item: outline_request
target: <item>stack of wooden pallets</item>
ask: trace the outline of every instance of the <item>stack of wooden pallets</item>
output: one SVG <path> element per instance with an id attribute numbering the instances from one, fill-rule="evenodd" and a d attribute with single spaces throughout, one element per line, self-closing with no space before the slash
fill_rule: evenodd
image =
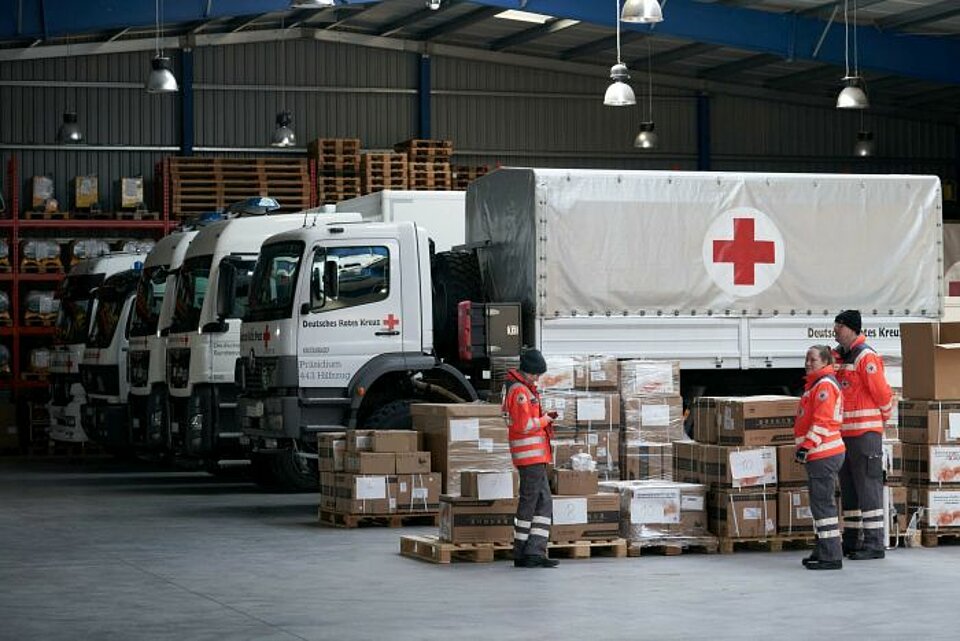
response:
<path id="1" fill-rule="evenodd" d="M 171 190 L 171 212 L 174 217 L 187 218 L 213 211 L 220 211 L 232 203 L 259 196 L 268 196 L 279 201 L 281 211 L 296 212 L 310 207 L 311 191 L 309 167 L 307 159 L 281 158 L 222 158 L 176 157 L 165 160 L 164 170 L 168 177 Z"/>
<path id="2" fill-rule="evenodd" d="M 452 141 L 448 140 L 424 139 L 411 139 L 398 143 L 394 147 L 395 151 L 405 154 L 408 160 L 408 188 L 415 190 L 450 190 L 452 186 L 452 175 L 450 161 L 453 151 Z"/>
<path id="3" fill-rule="evenodd" d="M 361 166 L 362 188 L 364 194 L 385 190 L 404 190 L 408 188 L 408 163 L 407 156 L 401 153 L 364 153 L 361 157 Z"/>
<path id="4" fill-rule="evenodd" d="M 488 173 L 490 168 L 486 165 L 478 166 L 453 165 L 451 169 L 452 171 L 452 189 L 457 190 L 466 190 L 470 182 Z"/>
<path id="5" fill-rule="evenodd" d="M 361 195 L 360 158 L 360 140 L 355 138 L 330 138 L 311 141 L 308 145 L 308 157 L 316 162 L 318 177 L 318 200 L 319 204 L 335 203 Z"/>

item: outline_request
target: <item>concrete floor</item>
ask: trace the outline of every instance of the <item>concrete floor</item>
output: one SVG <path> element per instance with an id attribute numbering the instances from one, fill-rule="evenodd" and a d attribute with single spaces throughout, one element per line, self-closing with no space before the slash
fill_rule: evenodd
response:
<path id="1" fill-rule="evenodd" d="M 894 551 L 883 562 L 848 563 L 842 572 L 808 572 L 800 567 L 801 552 L 566 561 L 556 570 L 517 570 L 507 563 L 436 566 L 399 557 L 398 540 L 402 532 L 431 533 L 431 528 L 338 530 L 315 525 L 315 495 L 269 495 L 248 484 L 219 481 L 199 473 L 182 473 L 106 462 L 64 463 L 0 460 L 0 640 L 229 640 L 233 641 L 482 639 L 493 641 L 545 639 L 692 639 L 744 641 L 750 639 L 957 639 L 960 547 Z"/>

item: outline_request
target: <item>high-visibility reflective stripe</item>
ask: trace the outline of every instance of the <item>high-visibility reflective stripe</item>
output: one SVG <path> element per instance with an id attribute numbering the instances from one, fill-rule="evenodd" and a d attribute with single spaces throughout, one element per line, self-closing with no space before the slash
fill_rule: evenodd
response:
<path id="1" fill-rule="evenodd" d="M 874 521 L 864 522 L 862 526 L 863 529 L 881 529 L 885 526 L 882 520 L 880 521 Z"/>
<path id="2" fill-rule="evenodd" d="M 518 448 L 532 445 L 545 444 L 545 437 L 540 436 L 521 439 L 511 439 L 509 442 L 511 448 Z"/>
<path id="3" fill-rule="evenodd" d="M 836 389 L 838 393 L 842 393 L 841 389 L 839 385 L 836 381 L 831 378 L 822 378 L 820 382 L 828 384 L 832 386 Z"/>
<path id="4" fill-rule="evenodd" d="M 805 437 L 795 437 L 795 443 L 796 445 L 800 445 L 806 440 Z"/>
<path id="5" fill-rule="evenodd" d="M 884 405 L 880 407 L 881 412 L 887 412 L 892 411 L 894 404 L 894 399 L 891 399 L 891 401 Z"/>
<path id="6" fill-rule="evenodd" d="M 530 536 L 537 536 L 545 538 L 549 537 L 549 531 L 545 529 L 539 528 L 532 528 L 530 532 Z"/>
<path id="7" fill-rule="evenodd" d="M 862 410 L 843 411 L 843 415 L 844 419 L 850 418 L 867 417 L 872 417 L 879 416 L 881 413 L 880 409 L 866 409 Z"/>
<path id="8" fill-rule="evenodd" d="M 811 430 L 806 433 L 806 438 L 813 442 L 818 447 L 822 442 L 822 437 L 814 432 L 815 431 Z"/>
<path id="9" fill-rule="evenodd" d="M 854 361 L 854 368 L 858 364 L 862 358 L 868 354 L 875 354 L 874 350 L 868 347 L 864 347 L 857 356 Z"/>
<path id="10" fill-rule="evenodd" d="M 884 509 L 877 509 L 875 510 L 863 511 L 862 514 L 863 518 L 865 519 L 877 517 L 882 517 L 884 513 Z"/>
<path id="11" fill-rule="evenodd" d="M 842 535 L 839 530 L 827 530 L 823 531 L 817 531 L 817 537 L 823 539 L 834 538 L 838 538 Z"/>
<path id="12" fill-rule="evenodd" d="M 533 516 L 533 523 L 550 525 L 552 522 L 552 518 L 544 516 Z"/>
<path id="13" fill-rule="evenodd" d="M 858 531 L 862 529 L 862 524 L 858 520 L 854 522 L 844 522 L 843 528 L 846 532 L 848 530 L 853 531 Z"/>
<path id="14" fill-rule="evenodd" d="M 811 450 L 808 454 L 825 452 L 843 448 L 844 444 L 841 438 L 839 438 L 826 442 Z"/>
<path id="15" fill-rule="evenodd" d="M 525 532 L 516 532 L 515 530 L 514 535 L 514 539 L 520 541 L 524 541 L 528 540 L 529 534 Z"/>
<path id="16" fill-rule="evenodd" d="M 845 424 L 841 427 L 841 432 L 845 431 L 860 430 L 874 428 L 883 428 L 885 424 L 881 421 L 866 421 L 860 422 Z"/>
<path id="17" fill-rule="evenodd" d="M 519 528 L 529 529 L 531 526 L 531 521 L 515 518 L 515 526 Z"/>
<path id="18" fill-rule="evenodd" d="M 538 423 L 537 419 L 531 417 L 528 421 L 526 425 L 523 430 L 525 433 L 530 432 L 534 430 L 538 427 Z"/>
<path id="19" fill-rule="evenodd" d="M 838 517 L 829 517 L 824 519 L 814 520 L 814 526 L 819 527 L 830 525 L 838 525 L 839 521 Z"/>
<path id="20" fill-rule="evenodd" d="M 818 425 L 812 425 L 811 430 L 817 434 L 828 437 L 834 435 L 836 431 L 833 431 L 825 427 Z"/>
<path id="21" fill-rule="evenodd" d="M 839 366 L 839 369 L 843 370 L 852 371 L 856 369 L 855 365 L 851 364 L 848 364 L 844 363 Z"/>
<path id="22" fill-rule="evenodd" d="M 511 452 L 512 456 L 514 460 L 530 458 L 540 456 L 547 456 L 547 450 L 540 448 L 530 450 L 518 452 Z"/>
<path id="23" fill-rule="evenodd" d="M 856 517 L 858 518 L 862 516 L 862 511 L 858 509 L 859 510 L 843 510 L 843 517 Z"/>

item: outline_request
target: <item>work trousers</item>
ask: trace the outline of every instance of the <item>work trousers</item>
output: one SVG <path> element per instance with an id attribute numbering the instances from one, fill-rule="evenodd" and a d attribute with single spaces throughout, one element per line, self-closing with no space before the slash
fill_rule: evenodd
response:
<path id="1" fill-rule="evenodd" d="M 844 453 L 807 462 L 805 466 L 808 478 L 810 505 L 816 536 L 816 545 L 814 556 L 821 561 L 842 561 L 842 549 L 836 498 L 837 477 L 845 458 Z"/>
<path id="2" fill-rule="evenodd" d="M 843 515 L 843 529 L 842 546 L 845 553 L 862 549 L 874 551 L 886 549 L 883 539 L 883 484 L 882 435 L 876 432 L 869 432 L 860 436 L 844 438 L 846 456 L 839 474 Z"/>
<path id="3" fill-rule="evenodd" d="M 514 541 L 514 558 L 519 559 L 525 556 L 536 557 L 545 557 L 552 519 L 552 500 L 546 463 L 518 467 L 519 477 L 519 500 L 515 518 Z"/>

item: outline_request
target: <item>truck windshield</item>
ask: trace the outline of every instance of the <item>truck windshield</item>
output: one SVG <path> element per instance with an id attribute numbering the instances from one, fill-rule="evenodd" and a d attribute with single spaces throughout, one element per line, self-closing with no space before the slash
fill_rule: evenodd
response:
<path id="1" fill-rule="evenodd" d="M 242 318 L 247 314 L 250 290 L 250 285 L 256 263 L 254 259 L 231 255 L 224 258 L 220 265 L 220 277 L 224 277 L 228 271 L 232 273 L 231 281 L 233 286 L 232 305 L 227 312 L 226 318 Z"/>
<path id="2" fill-rule="evenodd" d="M 57 320 L 56 331 L 56 340 L 62 344 L 77 344 L 86 342 L 89 329 L 89 317 L 93 301 L 92 290 L 100 285 L 105 278 L 104 274 L 68 275 L 61 284 L 57 291 L 57 296 L 60 300 L 60 307 Z"/>
<path id="3" fill-rule="evenodd" d="M 120 318 L 124 304 L 124 297 L 113 291 L 108 294 L 97 297 L 97 303 L 94 320 L 87 343 L 87 347 L 100 348 L 105 348 L 110 346 L 119 323 Z"/>
<path id="4" fill-rule="evenodd" d="M 184 261 L 178 278 L 175 305 L 172 318 L 170 331 L 176 333 L 197 330 L 199 326 L 200 315 L 207 292 L 213 255 L 191 257 Z"/>
<path id="5" fill-rule="evenodd" d="M 166 281 L 169 274 L 166 266 L 158 265 L 145 269 L 138 284 L 133 309 L 131 313 L 130 336 L 147 336 L 156 333 L 158 327 L 160 311 L 166 287 Z"/>
<path id="6" fill-rule="evenodd" d="M 248 311 L 243 320 L 256 321 L 274 320 L 291 317 L 300 263 L 305 244 L 299 240 L 272 244 L 264 247 L 257 262 L 253 275 L 250 290 Z"/>

